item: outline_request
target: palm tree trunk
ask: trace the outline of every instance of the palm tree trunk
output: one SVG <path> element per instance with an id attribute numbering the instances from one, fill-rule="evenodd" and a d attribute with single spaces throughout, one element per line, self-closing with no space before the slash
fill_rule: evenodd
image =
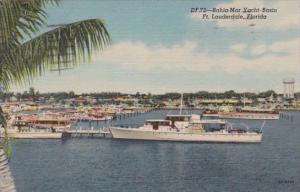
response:
<path id="1" fill-rule="evenodd" d="M 10 169 L 8 165 L 8 161 L 6 157 L 5 153 L 3 149 L 0 149 L 0 192 L 14 192 L 16 191 L 13 178 L 10 172 Z"/>

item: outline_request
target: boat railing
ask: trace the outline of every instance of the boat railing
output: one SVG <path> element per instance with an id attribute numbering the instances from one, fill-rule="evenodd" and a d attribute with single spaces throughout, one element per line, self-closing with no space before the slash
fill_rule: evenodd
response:
<path id="1" fill-rule="evenodd" d="M 254 130 L 252 131 L 259 134 L 263 132 L 260 130 Z"/>
<path id="2" fill-rule="evenodd" d="M 142 124 L 114 124 L 111 126 L 115 127 L 128 128 L 138 128 L 142 126 Z"/>
<path id="3" fill-rule="evenodd" d="M 246 128 L 247 132 L 249 131 L 249 126 L 244 123 L 239 123 Z"/>
<path id="4" fill-rule="evenodd" d="M 236 125 L 241 125 L 245 128 L 248 133 L 249 131 L 249 126 L 244 123 L 233 123 L 227 122 L 227 126 L 226 127 L 227 131 L 234 130 L 233 126 Z"/>

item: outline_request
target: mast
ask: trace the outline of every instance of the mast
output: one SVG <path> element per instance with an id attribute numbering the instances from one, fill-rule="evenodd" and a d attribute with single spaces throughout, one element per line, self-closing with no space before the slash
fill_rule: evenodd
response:
<path id="1" fill-rule="evenodd" d="M 246 102 L 245 97 L 245 93 L 244 91 L 243 104 L 244 109 L 245 107 Z"/>
<path id="2" fill-rule="evenodd" d="M 183 101 L 183 92 L 181 92 L 181 98 L 180 111 L 180 115 L 182 115 Z"/>

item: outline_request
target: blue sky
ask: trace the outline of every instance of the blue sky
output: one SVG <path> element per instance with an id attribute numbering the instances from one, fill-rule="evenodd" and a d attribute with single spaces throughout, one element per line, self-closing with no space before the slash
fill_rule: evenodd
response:
<path id="1" fill-rule="evenodd" d="M 95 52 L 92 61 L 84 64 L 74 69 L 65 71 L 60 74 L 56 72 L 48 72 L 43 76 L 36 79 L 29 85 L 21 86 L 13 86 L 12 91 L 25 91 L 32 85 L 41 92 L 68 91 L 72 90 L 78 93 L 87 92 L 117 91 L 134 93 L 138 91 L 142 92 L 161 93 L 173 91 L 181 91 L 194 92 L 202 90 L 215 91 L 222 91 L 232 89 L 239 91 L 258 91 L 270 89 L 282 91 L 281 80 L 286 77 L 295 78 L 298 82 L 300 69 L 299 38 L 300 6 L 298 0 L 282 1 L 225 1 L 176 1 L 166 0 L 162 1 L 114 0 L 88 0 L 84 1 L 76 0 L 65 0 L 59 7 L 53 6 L 47 6 L 48 24 L 67 23 L 90 18 L 100 18 L 105 21 L 113 40 L 112 46 L 103 52 Z M 278 13 L 268 14 L 268 19 L 243 22 L 221 21 L 211 21 L 202 20 L 200 15 L 189 13 L 192 7 L 257 7 L 278 8 Z"/>

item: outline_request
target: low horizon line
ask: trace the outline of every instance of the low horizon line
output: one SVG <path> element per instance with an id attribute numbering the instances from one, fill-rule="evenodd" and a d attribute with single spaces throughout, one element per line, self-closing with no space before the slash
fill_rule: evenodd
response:
<path id="1" fill-rule="evenodd" d="M 257 94 L 270 91 L 276 92 L 274 93 L 278 94 L 284 94 L 284 92 L 279 92 L 275 90 L 272 89 L 256 91 L 238 91 L 231 89 L 227 90 L 221 91 L 215 91 L 201 90 L 193 92 L 187 92 L 189 91 L 184 92 L 176 91 L 171 91 L 160 93 L 154 92 L 148 91 L 150 92 L 144 92 L 140 91 L 132 92 L 112 91 L 98 91 L 84 92 L 68 91 L 69 90 L 63 91 L 56 91 L 40 92 L 39 90 L 35 90 L 35 92 L 37 92 L 40 94 L 62 93 L 68 93 L 72 92 L 77 95 L 88 94 L 92 94 L 111 93 L 115 93 L 133 95 L 138 93 L 141 94 L 146 94 L 146 95 L 150 93 L 150 94 L 155 95 L 174 94 L 182 94 L 180 93 L 187 94 L 196 94 L 200 92 L 215 93 L 223 93 L 231 91 L 235 91 L 233 92 L 238 94 L 249 93 Z M 25 90 L 21 92 L 19 91 L 4 91 L 7 93 L 13 93 L 15 94 L 20 93 L 29 92 L 29 90 Z M 300 93 L 300 91 L 295 91 L 294 94 L 296 94 Z"/>

